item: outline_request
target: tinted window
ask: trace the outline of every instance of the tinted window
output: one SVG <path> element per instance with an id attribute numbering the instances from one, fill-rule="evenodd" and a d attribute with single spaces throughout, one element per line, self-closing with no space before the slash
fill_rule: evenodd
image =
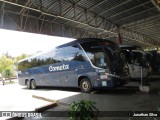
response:
<path id="1" fill-rule="evenodd" d="M 34 57 L 19 63 L 18 68 L 20 70 L 28 68 L 40 66 L 45 65 L 57 63 L 69 61 L 85 61 L 85 57 L 83 56 L 85 56 L 82 50 L 76 45 L 72 46 L 68 46 L 61 48 L 57 48 L 50 52 L 40 55 L 36 57 Z"/>
<path id="2" fill-rule="evenodd" d="M 28 60 L 24 60 L 26 61 L 23 61 L 19 63 L 18 64 L 18 70 L 22 70 L 28 68 L 30 68 L 30 64 L 29 64 Z"/>
<path id="3" fill-rule="evenodd" d="M 64 48 L 65 52 L 64 57 L 65 59 L 63 60 L 68 61 L 85 61 L 85 56 L 82 50 L 76 45 L 72 46 L 69 46 Z"/>
<path id="4" fill-rule="evenodd" d="M 132 51 L 124 50 L 121 51 L 125 54 L 124 55 L 126 60 L 129 64 L 133 64 L 134 62 L 134 56 Z"/>
<path id="5" fill-rule="evenodd" d="M 145 67 L 147 66 L 147 61 L 145 57 L 142 53 L 138 52 L 133 52 L 134 56 L 134 64 Z"/>
<path id="6" fill-rule="evenodd" d="M 64 50 L 60 48 L 61 49 L 56 49 L 50 52 L 34 57 L 24 61 L 20 63 L 19 62 L 19 66 L 18 69 L 20 70 L 28 68 L 40 66 L 45 65 L 57 63 L 63 62 L 64 56 L 63 57 L 64 51 Z"/>

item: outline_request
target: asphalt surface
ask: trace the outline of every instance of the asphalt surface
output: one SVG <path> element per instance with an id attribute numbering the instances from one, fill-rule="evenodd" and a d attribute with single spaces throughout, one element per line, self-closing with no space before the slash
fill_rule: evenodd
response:
<path id="1" fill-rule="evenodd" d="M 116 89 L 110 90 L 103 90 L 94 92 L 90 94 L 81 93 L 79 89 L 67 88 L 49 88 L 43 87 L 36 90 L 28 90 L 24 87 L 17 84 L 4 86 L 0 85 L 0 92 L 1 94 L 3 90 L 4 99 L 1 98 L 0 106 L 1 110 L 15 110 L 19 105 L 19 108 L 24 108 L 22 109 L 17 109 L 20 110 L 31 111 L 38 107 L 42 106 L 49 103 L 39 100 L 34 101 L 36 100 L 35 99 L 31 97 L 33 95 L 37 95 L 51 99 L 58 100 L 62 101 L 61 102 L 69 104 L 75 101 L 77 102 L 81 100 L 91 100 L 95 102 L 96 102 L 96 106 L 99 110 L 100 112 L 104 114 L 103 117 L 100 117 L 97 119 L 102 120 L 155 120 L 160 120 L 160 118 L 158 117 L 129 117 L 125 116 L 126 113 L 121 111 L 133 112 L 136 111 L 156 111 L 158 110 L 158 106 L 160 106 L 160 79 L 159 81 L 158 79 L 151 82 L 151 89 L 150 93 L 143 93 L 139 91 L 139 84 L 137 81 L 131 82 L 128 84 L 122 87 Z M 64 120 L 69 119 L 64 115 L 68 110 L 69 106 L 65 104 L 58 104 L 58 106 L 48 110 L 46 110 L 50 112 L 42 112 L 42 117 L 34 118 L 35 117 L 23 118 L 25 120 L 43 120 L 41 119 L 48 120 Z M 116 112 L 113 112 L 115 116 L 115 117 L 109 117 L 107 116 L 108 112 L 105 111 L 117 111 L 122 114 L 124 114 L 124 117 L 116 117 Z M 6 91 L 4 92 L 4 87 Z M 7 94 L 4 93 L 8 91 Z M 9 97 L 4 97 L 5 95 Z M 39 101 L 43 102 L 45 103 L 39 103 L 41 102 Z M 24 102 L 19 102 L 19 101 L 23 101 Z M 15 100 L 19 100 L 18 102 Z"/>

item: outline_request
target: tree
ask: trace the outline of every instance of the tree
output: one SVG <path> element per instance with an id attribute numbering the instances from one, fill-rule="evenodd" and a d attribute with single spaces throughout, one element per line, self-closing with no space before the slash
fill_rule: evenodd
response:
<path id="1" fill-rule="evenodd" d="M 13 71 L 14 72 L 12 68 L 10 67 L 6 67 L 3 71 L 3 75 L 4 77 L 9 79 L 10 81 L 11 83 L 11 79 L 10 79 L 13 75 Z"/>
<path id="2" fill-rule="evenodd" d="M 14 77 L 16 76 L 16 72 L 17 68 L 16 70 L 17 66 L 16 68 L 17 64 L 17 62 L 20 60 L 25 58 L 29 56 L 25 54 L 23 54 L 19 56 L 14 58 L 10 56 L 6 53 L 7 54 L 5 54 L 1 56 L 0 57 L 0 73 L 2 73 L 3 77 L 11 79 L 9 78 Z"/>
<path id="3" fill-rule="evenodd" d="M 5 78 L 9 78 L 10 80 L 10 77 L 14 75 L 13 72 L 14 74 L 13 69 L 13 63 L 14 63 L 12 58 L 5 55 L 2 55 L 0 58 L 0 73 L 2 73 L 2 76 Z"/>
<path id="4" fill-rule="evenodd" d="M 14 61 L 15 61 L 16 64 L 18 61 L 26 58 L 30 56 L 26 54 L 22 54 L 19 56 L 15 57 Z"/>
<path id="5" fill-rule="evenodd" d="M 4 54 L 1 58 L 0 56 L 0 73 L 3 73 L 3 70 L 7 67 L 11 67 L 11 64 L 12 66 L 14 62 L 13 61 L 11 58 L 7 58 Z"/>

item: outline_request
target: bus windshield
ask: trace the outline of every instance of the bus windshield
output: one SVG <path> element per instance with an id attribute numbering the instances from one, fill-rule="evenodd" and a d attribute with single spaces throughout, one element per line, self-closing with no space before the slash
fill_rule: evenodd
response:
<path id="1" fill-rule="evenodd" d="M 134 64 L 144 67 L 149 67 L 146 57 L 146 55 L 144 55 L 140 52 L 133 52 L 134 56 Z"/>
<path id="2" fill-rule="evenodd" d="M 107 42 L 91 42 L 81 43 L 81 45 L 87 54 L 90 60 L 94 66 L 106 69 L 111 68 L 109 69 L 114 68 L 116 67 L 116 68 L 124 66 L 125 62 L 125 60 L 123 54 L 121 55 L 119 47 L 115 44 L 112 43 L 112 44 L 106 41 Z"/>

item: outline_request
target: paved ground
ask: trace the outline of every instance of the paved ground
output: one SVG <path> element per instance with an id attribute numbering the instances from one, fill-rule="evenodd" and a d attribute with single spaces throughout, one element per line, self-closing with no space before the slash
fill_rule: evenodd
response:
<path id="1" fill-rule="evenodd" d="M 51 88 L 45 88 L 34 90 L 29 90 L 24 87 L 26 86 L 20 86 L 17 82 L 17 80 L 14 81 L 17 83 L 13 84 L 2 85 L 2 83 L 0 80 L 0 111 L 34 111 L 36 107 L 37 108 L 43 106 L 47 104 L 49 104 L 50 103 L 42 100 L 39 100 L 32 97 L 32 95 L 42 96 L 45 97 L 49 97 L 50 99 L 57 100 L 74 95 L 78 94 L 81 92 L 64 91 L 58 90 Z M 0 116 L 0 120 L 2 119 L 3 120 L 5 118 L 1 118 Z"/>
<path id="2" fill-rule="evenodd" d="M 40 88 L 36 90 L 28 90 L 24 87 L 17 84 L 7 85 L 4 86 L 0 84 L 0 96 L 1 94 L 0 103 L 0 110 L 3 111 L 11 111 L 9 110 L 16 111 L 31 111 L 38 107 L 48 104 L 48 102 L 46 102 L 32 98 L 32 95 L 36 95 L 48 98 L 50 99 L 59 100 L 69 104 L 73 102 L 74 101 L 78 101 L 82 100 L 82 99 L 95 101 L 96 103 L 97 108 L 101 111 L 157 111 L 158 107 L 160 104 L 160 80 L 156 80 L 151 83 L 151 85 L 152 91 L 148 94 L 143 93 L 139 91 L 138 86 L 139 84 L 136 82 L 131 82 L 125 86 L 114 90 L 105 90 L 97 92 L 93 94 L 85 94 L 80 92 L 79 89 L 72 89 L 66 88 L 68 89 L 60 88 Z M 53 119 L 58 120 L 64 120 L 68 118 L 63 117 L 43 117 L 41 118 L 25 118 L 25 120 L 34 119 L 42 119 L 51 120 Z M 68 106 L 63 105 L 59 105 L 58 107 L 48 110 L 51 111 L 66 111 L 68 110 Z M 122 118 L 107 118 L 107 120 L 113 119 L 114 120 L 125 120 L 125 119 L 121 117 Z M 43 114 L 46 116 L 54 116 L 52 112 L 47 112 L 49 113 Z M 152 118 L 149 120 L 159 120 L 160 118 Z M 106 118 L 99 118 L 102 119 L 106 120 Z M 132 120 L 132 118 L 126 118 L 128 119 Z M 61 112 L 59 112 L 60 116 L 61 116 Z M 140 120 L 142 119 L 138 119 L 136 120 Z"/>
<path id="3" fill-rule="evenodd" d="M 124 113 L 121 111 L 131 111 L 132 115 L 134 112 L 135 111 L 157 111 L 160 104 L 160 81 L 153 81 L 151 84 L 152 91 L 149 93 L 148 94 L 140 92 L 138 86 L 139 86 L 138 82 L 131 82 L 125 86 L 114 90 L 106 90 L 100 91 L 94 94 L 85 94 L 83 93 L 79 94 L 66 98 L 59 100 L 67 103 L 71 103 L 74 101 L 79 101 L 84 99 L 87 100 L 91 100 L 96 102 L 96 105 L 98 109 L 102 112 L 102 116 L 104 115 L 104 117 L 99 117 L 98 119 L 101 120 L 160 120 L 160 118 L 158 117 L 106 117 L 108 113 L 108 112 L 105 111 L 118 111 L 118 113 L 121 112 L 120 114 L 129 114 L 125 112 Z M 67 111 L 69 107 L 68 106 L 60 105 L 57 107 L 49 110 L 47 111 L 52 111 L 54 112 L 49 112 L 42 114 L 45 116 L 49 116 L 47 117 L 43 117 L 38 119 L 40 120 L 44 119 L 45 120 L 65 120 L 68 118 L 64 117 L 53 117 L 56 116 L 61 116 L 64 114 L 61 111 Z M 29 118 L 32 120 L 37 120 L 37 118 Z M 118 114 L 115 112 L 113 112 L 114 116 L 115 116 Z M 57 111 L 60 111 L 59 114 L 61 115 L 57 115 Z M 29 119 L 25 119 L 23 120 L 27 120 Z"/>

